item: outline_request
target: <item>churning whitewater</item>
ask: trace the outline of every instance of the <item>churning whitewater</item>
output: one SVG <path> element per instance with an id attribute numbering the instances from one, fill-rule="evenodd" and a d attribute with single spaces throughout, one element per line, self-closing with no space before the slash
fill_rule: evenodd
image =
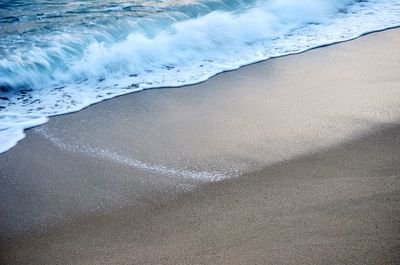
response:
<path id="1" fill-rule="evenodd" d="M 203 81 L 218 73 L 270 58 L 304 51 L 308 49 L 351 39 L 366 33 L 400 25 L 400 0 L 266 0 L 262 1 L 218 0 L 99 0 L 68 1 L 62 0 L 3 0 L 0 4 L 0 153 L 8 150 L 24 137 L 23 130 L 46 122 L 49 116 L 77 111 L 91 104 L 116 96 L 149 88 L 186 85 Z"/>

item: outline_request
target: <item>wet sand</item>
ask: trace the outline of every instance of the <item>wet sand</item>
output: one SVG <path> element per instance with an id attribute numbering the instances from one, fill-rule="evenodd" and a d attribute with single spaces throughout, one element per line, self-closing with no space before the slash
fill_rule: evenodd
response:
<path id="1" fill-rule="evenodd" d="M 278 58 L 219 75 L 204 83 L 188 87 L 146 91 L 121 97 L 98 104 L 77 113 L 53 118 L 48 124 L 28 131 L 27 138 L 7 153 L 0 155 L 2 257 L 5 264 L 398 264 L 400 260 L 400 62 L 400 31 L 396 29 L 366 36 L 353 41 L 307 52 L 302 54 Z M 211 181 L 227 178 L 219 182 Z"/>

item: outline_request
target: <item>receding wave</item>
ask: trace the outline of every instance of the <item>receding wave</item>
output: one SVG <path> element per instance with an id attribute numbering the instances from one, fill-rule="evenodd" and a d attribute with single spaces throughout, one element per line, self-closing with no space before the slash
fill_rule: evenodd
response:
<path id="1" fill-rule="evenodd" d="M 56 1 L 27 1 L 20 0 L 0 5 L 0 152 L 6 151 L 24 137 L 23 130 L 46 122 L 48 116 L 77 111 L 91 104 L 119 95 L 149 88 L 168 86 L 178 86 L 200 82 L 220 72 L 235 69 L 240 66 L 274 57 L 304 51 L 308 49 L 354 38 L 365 33 L 400 25 L 400 0 L 391 1 L 385 0 L 358 1 L 352 0 L 321 0 L 209 1 L 92 1 L 65 3 Z"/>

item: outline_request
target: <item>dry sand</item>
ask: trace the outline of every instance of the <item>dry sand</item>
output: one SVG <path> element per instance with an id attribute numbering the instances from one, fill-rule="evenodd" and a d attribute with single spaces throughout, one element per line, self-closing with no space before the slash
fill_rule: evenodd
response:
<path id="1" fill-rule="evenodd" d="M 400 264 L 400 69 L 400 30 L 396 29 L 366 36 L 353 41 L 307 52 L 303 54 L 274 59 L 219 75 L 204 83 L 189 87 L 146 91 L 103 102 L 78 113 L 53 118 L 48 124 L 29 131 L 26 139 L 7 153 L 0 155 L 0 167 L 2 256 L 4 264 L 359 264 Z M 234 178 L 215 183 L 200 180 L 220 176 Z"/>

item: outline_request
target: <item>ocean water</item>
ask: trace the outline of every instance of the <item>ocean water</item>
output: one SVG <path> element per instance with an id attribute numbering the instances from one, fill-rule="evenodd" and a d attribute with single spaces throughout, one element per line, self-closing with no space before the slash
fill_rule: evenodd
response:
<path id="1" fill-rule="evenodd" d="M 149 88 L 179 86 L 201 82 L 220 72 L 236 69 L 241 66 L 274 57 L 301 52 L 316 47 L 352 39 L 369 32 L 400 26 L 400 0 L 229 0 L 83 0 L 79 1 L 63 0 L 0 0 L 0 153 L 8 150 L 24 137 L 24 129 L 46 123 L 50 116 L 77 111 L 91 104 L 120 95 Z"/>

